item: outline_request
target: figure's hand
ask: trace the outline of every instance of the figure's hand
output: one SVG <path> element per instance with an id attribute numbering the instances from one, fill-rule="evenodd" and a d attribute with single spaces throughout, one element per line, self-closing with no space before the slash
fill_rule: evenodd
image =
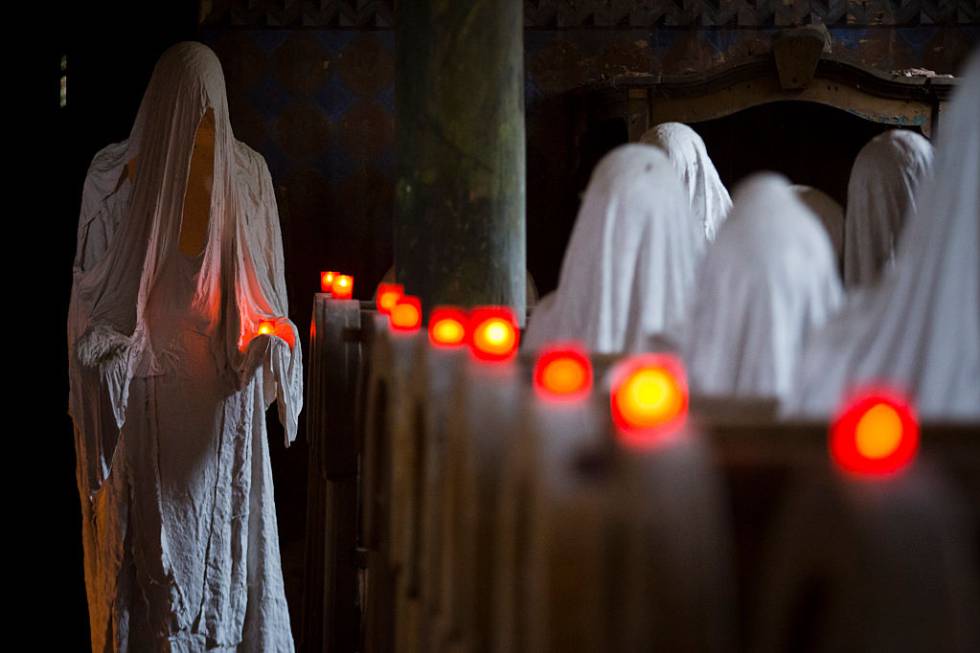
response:
<path id="1" fill-rule="evenodd" d="M 295 346 L 297 333 L 296 328 L 288 318 L 282 317 L 280 318 L 272 318 L 264 320 L 258 323 L 253 333 L 247 334 L 243 344 L 243 349 L 251 349 L 253 341 L 267 342 L 273 338 L 279 338 L 286 342 L 292 350 Z"/>
<path id="2" fill-rule="evenodd" d="M 281 365 L 282 357 L 276 354 L 283 354 L 282 345 L 288 346 L 291 354 L 296 351 L 297 337 L 298 333 L 294 324 L 287 318 L 272 318 L 258 323 L 252 332 L 244 337 L 240 349 L 244 355 L 244 360 L 238 370 L 239 388 L 243 388 L 249 382 L 260 367 L 265 367 L 267 373 L 276 368 L 277 360 Z M 267 406 L 273 399 L 275 394 L 266 396 Z M 268 385 L 266 391 L 270 391 L 274 386 Z M 287 356 L 285 360 L 291 360 L 291 356 Z"/>
<path id="3" fill-rule="evenodd" d="M 76 344 L 76 351 L 78 359 L 84 366 L 93 367 L 105 364 L 123 353 L 130 343 L 130 338 L 105 325 L 98 324 L 88 328 Z"/>

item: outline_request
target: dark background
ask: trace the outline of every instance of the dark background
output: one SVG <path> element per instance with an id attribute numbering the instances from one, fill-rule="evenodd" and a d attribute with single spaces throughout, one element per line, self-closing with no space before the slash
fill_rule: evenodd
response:
<path id="1" fill-rule="evenodd" d="M 203 18 L 197 1 L 137 3 L 112 0 L 99 3 L 43 3 L 19 24 L 56 26 L 28 39 L 30 47 L 13 55 L 29 101 L 17 107 L 27 114 L 12 135 L 25 141 L 18 162 L 30 208 L 17 222 L 27 230 L 22 242 L 44 246 L 13 248 L 35 273 L 19 284 L 42 328 L 29 330 L 38 347 L 29 349 L 32 378 L 17 381 L 43 400 L 32 412 L 12 400 L 18 426 L 9 432 L 25 450 L 11 462 L 28 475 L 19 485 L 26 514 L 10 528 L 37 563 L 24 562 L 26 596 L 22 610 L 45 617 L 37 640 L 64 639 L 61 651 L 89 649 L 72 427 L 68 417 L 65 331 L 81 186 L 92 155 L 108 143 L 125 139 L 157 58 L 171 43 L 198 38 L 214 47 L 225 69 L 232 123 L 236 136 L 266 156 L 276 186 L 284 237 L 291 316 L 305 335 L 319 270 L 329 267 L 354 273 L 357 295 L 365 299 L 390 265 L 394 147 L 394 36 L 390 3 L 339 2 L 348 11 L 312 17 L 301 8 L 319 3 L 207 2 Z M 702 14 L 680 15 L 673 2 L 639 4 L 675 7 L 665 17 L 616 19 L 586 8 L 600 3 L 527 2 L 525 31 L 528 203 L 528 266 L 542 294 L 554 287 L 587 172 L 570 147 L 571 122 L 561 98 L 579 86 L 625 72 L 682 72 L 708 70 L 760 51 L 778 27 L 825 20 L 831 29 L 835 55 L 884 70 L 917 66 L 953 73 L 978 39 L 977 16 L 955 8 L 935 17 L 912 2 L 898 15 L 888 2 L 850 3 L 864 8 L 832 16 L 817 13 L 824 3 L 796 2 L 773 9 L 763 1 L 741 4 L 758 10 L 726 10 L 732 3 L 705 0 Z M 880 128 L 828 107 L 768 105 L 697 126 L 728 185 L 755 169 L 772 168 L 839 197 L 857 150 Z M 296 632 L 302 601 L 300 582 L 306 493 L 306 447 L 303 432 L 287 451 L 275 418 L 269 420 L 272 462 L 288 596 Z M 67 56 L 67 107 L 57 107 L 61 56 Z M 605 149 L 626 138 L 613 129 L 597 147 Z"/>

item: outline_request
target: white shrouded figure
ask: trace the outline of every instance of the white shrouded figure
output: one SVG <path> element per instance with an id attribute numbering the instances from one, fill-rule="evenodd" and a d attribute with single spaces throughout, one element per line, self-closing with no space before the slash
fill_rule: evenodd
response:
<path id="1" fill-rule="evenodd" d="M 831 197 L 819 189 L 804 185 L 793 185 L 792 188 L 799 200 L 820 220 L 828 235 L 839 267 L 843 258 L 844 240 L 844 209 Z"/>
<path id="2" fill-rule="evenodd" d="M 895 268 L 884 275 L 880 283 L 817 334 L 803 356 L 800 382 L 786 413 L 819 417 L 830 416 L 858 385 L 885 384 L 909 396 L 924 419 L 980 419 L 980 182 L 980 50 L 973 54 L 940 126 L 931 180 L 922 183 L 915 213 L 911 214 L 899 240 Z"/>
<path id="3" fill-rule="evenodd" d="M 693 218 L 701 227 L 701 243 L 713 241 L 718 229 L 730 211 L 732 203 L 729 193 L 722 182 L 702 139 L 693 129 L 682 123 L 668 122 L 654 126 L 642 135 L 640 141 L 660 148 L 665 152 L 684 183 L 690 203 Z"/>
<path id="4" fill-rule="evenodd" d="M 180 43 L 167 50 L 157 63 L 128 140 L 99 151 L 91 166 L 84 186 L 68 326 L 70 381 L 69 409 L 75 425 L 76 473 L 82 508 L 85 575 L 93 651 L 290 651 L 294 648 L 283 584 L 264 410 L 276 399 L 288 446 L 295 437 L 302 400 L 302 357 L 296 327 L 289 321 L 280 228 L 270 174 L 262 157 L 234 138 L 229 121 L 223 73 L 215 53 L 200 43 Z"/>
<path id="5" fill-rule="evenodd" d="M 933 147 L 925 137 L 908 130 L 890 130 L 875 137 L 864 146 L 856 158 L 850 176 L 845 224 L 844 263 L 844 279 L 848 288 L 875 284 L 883 270 L 894 266 L 896 246 L 907 217 L 916 211 L 916 192 L 921 182 L 930 174 L 933 158 Z"/>
<path id="6" fill-rule="evenodd" d="M 534 350 L 554 340 L 577 340 L 592 352 L 607 353 L 643 350 L 649 337 L 663 331 L 682 318 L 693 289 L 700 234 L 690 215 L 689 203 L 676 172 L 662 151 L 649 145 L 631 144 L 616 148 L 600 161 L 591 178 L 564 257 L 558 288 L 541 300 L 530 319 L 524 339 L 525 349 Z"/>
<path id="7" fill-rule="evenodd" d="M 829 237 L 815 215 L 800 201 L 786 179 L 773 173 L 760 173 L 742 182 L 735 192 L 734 208 L 703 259 L 691 316 L 682 332 L 683 351 L 693 392 L 704 395 L 751 398 L 784 398 L 791 389 L 799 356 L 807 338 L 837 311 L 844 298 Z"/>

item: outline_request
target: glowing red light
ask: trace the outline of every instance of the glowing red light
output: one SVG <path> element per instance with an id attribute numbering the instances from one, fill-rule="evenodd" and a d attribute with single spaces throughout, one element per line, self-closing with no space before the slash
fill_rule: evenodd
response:
<path id="1" fill-rule="evenodd" d="M 878 476 L 890 475 L 907 467 L 915 459 L 919 442 L 919 427 L 913 407 L 901 396 L 892 390 L 884 388 L 868 388 L 856 393 L 839 414 L 832 424 L 830 438 L 830 451 L 832 459 L 840 469 L 857 475 Z"/>
<path id="2" fill-rule="evenodd" d="M 556 345 L 541 352 L 535 364 L 533 379 L 535 388 L 539 395 L 550 399 L 577 400 L 584 398 L 591 391 L 593 376 L 591 361 L 581 347 L 576 345 Z"/>
<path id="3" fill-rule="evenodd" d="M 267 320 L 261 321 L 256 332 L 260 335 L 275 335 L 275 326 L 274 322 Z"/>
<path id="4" fill-rule="evenodd" d="M 332 287 L 334 279 L 339 273 L 332 271 L 324 271 L 319 274 L 321 274 L 321 291 L 325 293 L 332 292 Z"/>
<path id="5" fill-rule="evenodd" d="M 509 360 L 515 356 L 519 346 L 519 331 L 517 322 L 512 310 L 508 307 L 500 306 L 493 307 L 481 307 L 474 309 L 471 313 L 469 323 L 469 341 L 471 351 L 476 358 L 484 361 L 493 362 Z"/>
<path id="6" fill-rule="evenodd" d="M 669 354 L 646 354 L 627 359 L 614 370 L 610 397 L 612 418 L 623 443 L 634 448 L 648 448 L 656 446 L 678 431 L 685 424 L 688 408 L 688 390 L 683 366 L 679 359 Z"/>
<path id="7" fill-rule="evenodd" d="M 415 331 L 420 328 L 422 316 L 421 303 L 419 298 L 411 295 L 403 295 L 397 301 L 388 315 L 391 328 L 398 331 Z"/>
<path id="8" fill-rule="evenodd" d="M 439 347 L 455 347 L 464 344 L 466 340 L 466 334 L 467 317 L 464 311 L 451 307 L 437 307 L 430 313 L 428 331 L 430 343 Z"/>
<path id="9" fill-rule="evenodd" d="M 334 299 L 351 299 L 354 285 L 354 280 L 353 276 L 347 275 L 335 275 L 331 288 L 331 293 Z"/>
<path id="10" fill-rule="evenodd" d="M 404 287 L 402 284 L 388 283 L 379 283 L 376 293 L 376 304 L 378 312 L 382 314 L 389 314 L 394 307 L 400 297 L 404 295 Z"/>
<path id="11" fill-rule="evenodd" d="M 294 328 L 288 320 L 283 318 L 267 320 L 261 320 L 255 328 L 254 332 L 244 333 L 240 339 L 239 344 L 239 348 L 242 352 L 248 347 L 249 343 L 257 337 L 262 335 L 275 336 L 280 338 L 286 342 L 291 348 L 294 348 L 296 339 Z M 315 323 L 311 322 L 311 329 L 315 329 Z"/>

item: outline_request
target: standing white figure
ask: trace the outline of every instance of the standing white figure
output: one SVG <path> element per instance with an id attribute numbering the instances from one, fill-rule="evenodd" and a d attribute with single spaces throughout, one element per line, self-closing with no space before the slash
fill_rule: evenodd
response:
<path id="1" fill-rule="evenodd" d="M 784 413 L 827 418 L 860 386 L 886 384 L 905 394 L 915 405 L 924 420 L 980 419 L 980 199 L 980 50 L 974 51 L 939 129 L 932 176 L 919 188 L 916 211 L 910 216 L 899 240 L 894 269 L 886 271 L 879 283 L 846 307 L 845 311 L 817 334 L 806 349 L 795 394 Z"/>
<path id="2" fill-rule="evenodd" d="M 200 43 L 179 43 L 164 53 L 156 66 L 128 140 L 99 151 L 90 167 L 83 195 L 69 319 L 70 412 L 75 425 L 76 473 L 82 509 L 85 575 L 93 651 L 294 651 L 283 584 L 264 410 L 276 399 L 288 446 L 294 440 L 302 401 L 302 358 L 297 330 L 288 319 L 281 235 L 271 178 L 262 156 L 234 139 L 229 120 L 223 73 L 215 53 Z"/>

